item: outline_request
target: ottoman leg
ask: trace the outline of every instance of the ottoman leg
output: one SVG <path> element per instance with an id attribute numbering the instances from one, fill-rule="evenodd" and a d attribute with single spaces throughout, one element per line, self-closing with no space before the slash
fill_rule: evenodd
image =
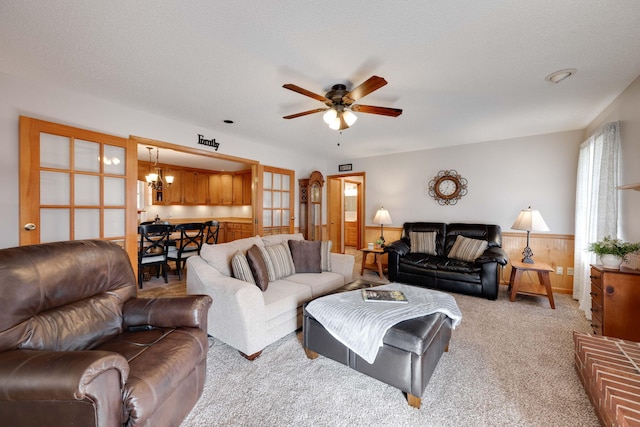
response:
<path id="1" fill-rule="evenodd" d="M 421 403 L 421 398 L 419 397 L 417 397 L 409 393 L 407 393 L 407 397 L 408 403 L 409 405 L 418 409 L 420 409 Z"/>

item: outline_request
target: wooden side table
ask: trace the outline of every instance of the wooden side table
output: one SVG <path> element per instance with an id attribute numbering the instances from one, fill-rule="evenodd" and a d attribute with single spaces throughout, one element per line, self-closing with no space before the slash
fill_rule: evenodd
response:
<path id="1" fill-rule="evenodd" d="M 362 257 L 362 262 L 360 274 L 362 276 L 365 270 L 372 270 L 377 271 L 381 279 L 385 279 L 383 271 L 383 265 L 382 260 L 384 253 L 384 249 L 375 249 L 363 248 L 359 250 L 363 252 Z M 374 259 L 374 263 L 367 263 L 367 257 L 369 253 L 373 253 L 375 258 Z"/>
<path id="2" fill-rule="evenodd" d="M 516 261 L 511 261 L 512 268 L 509 283 L 510 297 L 510 301 L 513 302 L 517 293 L 532 295 L 546 295 L 531 292 L 518 291 L 522 274 L 526 271 L 533 271 L 537 273 L 540 284 L 543 284 L 546 290 L 546 294 L 549 300 L 551 308 L 555 310 L 555 305 L 550 280 L 549 273 L 555 270 L 547 264 L 542 263 L 528 264 Z"/>

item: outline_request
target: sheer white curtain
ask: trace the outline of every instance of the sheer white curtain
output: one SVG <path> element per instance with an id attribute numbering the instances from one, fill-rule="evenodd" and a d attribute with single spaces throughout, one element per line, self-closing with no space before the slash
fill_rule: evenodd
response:
<path id="1" fill-rule="evenodd" d="M 596 261 L 595 255 L 587 250 L 589 243 L 599 240 L 608 235 L 617 238 L 617 222 L 618 200 L 617 196 L 618 156 L 620 144 L 619 121 L 605 125 L 580 146 L 577 180 L 575 217 L 574 283 L 573 297 L 579 301 L 580 309 L 584 311 L 587 318 L 591 320 L 590 271 L 590 264 Z"/>

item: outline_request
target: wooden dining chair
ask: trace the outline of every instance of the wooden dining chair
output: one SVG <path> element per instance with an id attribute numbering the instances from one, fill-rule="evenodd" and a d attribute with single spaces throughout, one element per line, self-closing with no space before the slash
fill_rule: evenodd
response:
<path id="1" fill-rule="evenodd" d="M 186 262 L 186 258 L 195 255 L 199 255 L 203 243 L 204 231 L 205 227 L 203 223 L 185 223 L 185 224 L 176 224 L 173 232 L 180 233 L 180 237 L 175 240 L 175 246 L 170 246 L 168 252 L 168 259 L 176 262 L 176 270 L 181 281 L 182 279 L 182 270 Z"/>
<path id="2" fill-rule="evenodd" d="M 205 229 L 206 227 L 205 243 L 210 244 L 217 244 L 218 240 L 219 230 L 220 225 L 218 221 L 214 220 L 209 220 L 204 223 Z"/>
<path id="3" fill-rule="evenodd" d="M 162 271 L 165 283 L 169 283 L 167 274 L 168 268 L 167 260 L 168 258 L 168 248 L 172 226 L 164 224 L 147 224 L 138 226 L 139 239 L 140 238 L 138 250 L 138 283 L 140 288 L 142 288 L 143 280 L 143 268 L 155 266 L 159 268 L 157 275 Z"/>

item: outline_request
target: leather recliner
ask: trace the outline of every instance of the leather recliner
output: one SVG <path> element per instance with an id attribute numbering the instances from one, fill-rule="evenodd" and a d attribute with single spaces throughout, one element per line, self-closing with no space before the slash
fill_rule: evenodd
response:
<path id="1" fill-rule="evenodd" d="M 20 426 L 178 426 L 200 397 L 204 388 L 208 345 L 207 314 L 212 301 L 209 296 L 195 295 L 171 298 L 136 298 L 137 282 L 127 253 L 118 244 L 95 240 L 87 240 L 33 245 L 0 250 L 0 419 L 3 425 Z"/>
<path id="2" fill-rule="evenodd" d="M 497 225 L 456 223 L 450 224 L 435 222 L 412 222 L 404 224 L 401 239 L 386 246 L 384 250 L 388 255 L 388 271 L 390 281 L 412 284 L 434 289 L 483 297 L 493 301 L 497 298 L 500 281 L 500 267 L 507 265 L 508 257 L 502 247 L 501 228 Z M 488 248 L 475 261 L 465 261 L 449 258 L 449 254 L 458 235 L 469 238 L 487 241 Z M 436 255 L 431 255 L 412 251 L 410 232 L 436 232 L 435 243 Z"/>

